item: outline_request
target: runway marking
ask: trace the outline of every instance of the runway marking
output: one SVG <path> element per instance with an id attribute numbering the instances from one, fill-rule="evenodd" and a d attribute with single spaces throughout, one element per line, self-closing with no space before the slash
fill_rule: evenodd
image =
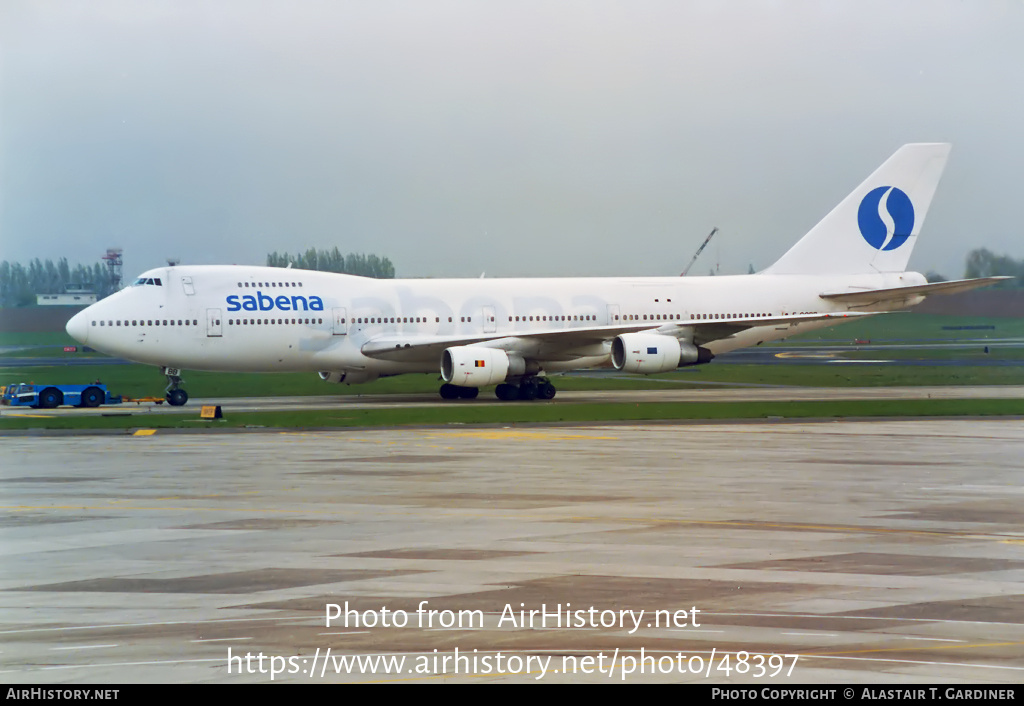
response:
<path id="1" fill-rule="evenodd" d="M 151 436 L 156 433 L 156 429 L 140 429 L 135 431 L 132 436 Z"/>
<path id="2" fill-rule="evenodd" d="M 933 641 L 950 642 L 963 643 L 968 642 L 965 640 L 948 639 L 938 638 L 920 637 L 912 636 L 896 636 L 909 640 Z"/>
<path id="3" fill-rule="evenodd" d="M 667 631 L 673 632 L 696 633 L 724 633 L 724 630 L 698 629 L 688 629 L 668 628 Z"/>
<path id="4" fill-rule="evenodd" d="M 118 647 L 120 644 L 103 644 L 101 645 L 86 645 L 62 647 L 53 647 L 49 649 L 56 651 L 73 650 L 80 650 L 97 649 Z"/>
<path id="5" fill-rule="evenodd" d="M 787 359 L 828 359 L 835 358 L 839 353 L 813 353 L 791 352 L 782 352 L 775 354 L 774 358 Z"/>
<path id="6" fill-rule="evenodd" d="M 199 639 L 194 639 L 189 642 L 196 643 L 220 642 L 227 641 L 240 641 L 251 640 L 255 637 L 235 637 L 233 638 L 221 638 Z"/>

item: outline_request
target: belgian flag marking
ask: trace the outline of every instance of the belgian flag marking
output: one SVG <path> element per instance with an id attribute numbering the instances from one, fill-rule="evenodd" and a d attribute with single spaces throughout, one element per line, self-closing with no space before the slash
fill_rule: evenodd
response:
<path id="1" fill-rule="evenodd" d="M 485 367 L 485 361 L 483 360 L 475 360 L 475 367 L 477 368 L 481 368 Z"/>

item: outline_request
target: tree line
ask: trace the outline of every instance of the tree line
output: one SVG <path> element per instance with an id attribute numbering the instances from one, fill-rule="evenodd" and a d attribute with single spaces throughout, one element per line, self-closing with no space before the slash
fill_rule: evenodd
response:
<path id="1" fill-rule="evenodd" d="M 29 306 L 36 304 L 36 295 L 63 293 L 70 285 L 96 293 L 98 299 L 113 293 L 114 287 L 107 267 L 101 263 L 71 267 L 65 257 L 56 262 L 49 260 L 42 261 L 37 258 L 25 265 L 6 261 L 0 262 L 0 306 L 7 307 Z"/>
<path id="2" fill-rule="evenodd" d="M 1024 259 L 1017 260 L 1007 255 L 998 255 L 984 248 L 980 248 L 971 251 L 967 257 L 966 263 L 965 278 L 984 277 L 1006 275 L 1017 278 L 995 286 L 1021 287 L 1024 282 Z"/>
<path id="3" fill-rule="evenodd" d="M 395 278 L 394 266 L 387 257 L 382 258 L 374 254 L 367 255 L 359 253 L 353 253 L 343 256 L 336 246 L 331 250 L 319 250 L 312 248 L 303 253 L 292 254 L 274 252 L 267 255 L 266 265 L 272 267 L 293 267 L 299 269 L 340 273 L 383 279 Z"/>
<path id="4" fill-rule="evenodd" d="M 0 262 L 0 307 L 19 307 L 36 305 L 38 294 L 56 294 L 64 292 L 70 287 L 83 289 L 95 293 L 99 300 L 113 293 L 115 288 L 106 265 L 102 263 L 70 266 L 66 257 L 55 261 L 36 258 L 27 264 L 5 261 Z M 343 257 L 337 247 L 332 250 L 311 249 L 296 255 L 273 253 L 267 255 L 267 266 L 286 267 L 290 264 L 295 268 L 343 273 L 379 278 L 395 278 L 394 266 L 387 257 L 354 253 Z"/>

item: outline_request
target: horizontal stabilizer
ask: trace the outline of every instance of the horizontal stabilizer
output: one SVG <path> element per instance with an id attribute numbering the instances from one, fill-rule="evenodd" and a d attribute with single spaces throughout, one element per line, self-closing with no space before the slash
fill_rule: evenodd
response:
<path id="1" fill-rule="evenodd" d="M 911 297 L 958 293 L 994 284 L 1001 281 L 1013 278 L 1006 276 L 991 277 L 959 280 L 912 286 L 856 291 L 825 293 L 819 295 L 822 299 L 852 304 L 871 304 L 885 301 L 906 299 Z"/>

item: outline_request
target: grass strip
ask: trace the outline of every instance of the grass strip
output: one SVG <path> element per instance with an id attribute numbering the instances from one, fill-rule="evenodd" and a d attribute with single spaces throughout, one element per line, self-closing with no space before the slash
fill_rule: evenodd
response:
<path id="1" fill-rule="evenodd" d="M 139 411 L 128 416 L 66 415 L 46 416 L 43 410 L 25 410 L 25 416 L 5 415 L 0 421 L 0 430 L 57 429 L 108 429 L 169 428 L 186 429 L 264 427 L 273 428 L 339 428 L 362 427 L 549 423 L 694 420 L 907 417 L 977 416 L 1024 416 L 1024 399 L 929 399 L 925 400 L 849 400 L 823 401 L 620 403 L 590 404 L 541 403 L 475 404 L 470 400 L 428 407 L 376 409 L 278 411 L 233 413 L 228 405 L 223 407 L 224 420 L 200 420 L 198 408 L 182 414 L 149 414 Z"/>

